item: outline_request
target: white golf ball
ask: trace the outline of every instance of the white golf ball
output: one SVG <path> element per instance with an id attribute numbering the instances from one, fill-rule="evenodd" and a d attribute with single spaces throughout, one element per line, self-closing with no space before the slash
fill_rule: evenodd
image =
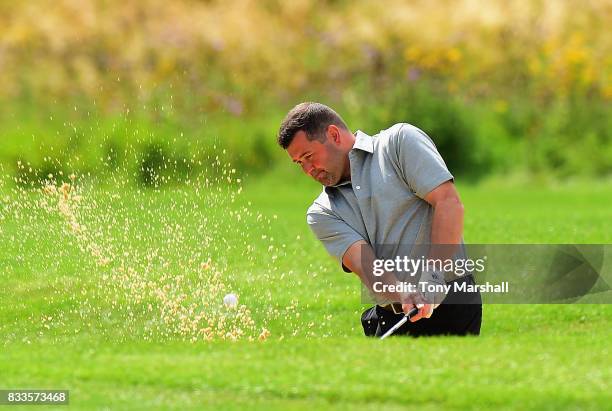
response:
<path id="1" fill-rule="evenodd" d="M 232 293 L 228 293 L 223 299 L 223 301 L 224 305 L 230 308 L 236 307 L 238 302 L 238 299 L 236 295 Z"/>

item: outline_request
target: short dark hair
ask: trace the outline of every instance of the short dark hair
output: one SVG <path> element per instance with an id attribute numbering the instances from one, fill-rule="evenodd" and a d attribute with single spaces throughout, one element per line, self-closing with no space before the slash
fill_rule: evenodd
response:
<path id="1" fill-rule="evenodd" d="M 331 108 L 323 104 L 315 102 L 303 102 L 291 109 L 281 124 L 278 135 L 278 143 L 283 149 L 287 149 L 293 140 L 297 132 L 304 131 L 308 140 L 311 141 L 315 140 L 324 141 L 327 127 L 333 124 L 348 131 L 348 128 L 340 116 Z"/>

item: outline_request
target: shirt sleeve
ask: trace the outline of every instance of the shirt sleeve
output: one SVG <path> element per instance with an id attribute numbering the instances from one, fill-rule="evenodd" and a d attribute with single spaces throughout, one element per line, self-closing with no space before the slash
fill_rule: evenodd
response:
<path id="1" fill-rule="evenodd" d="M 307 213 L 307 223 L 315 235 L 323 244 L 329 254 L 338 260 L 345 272 L 351 272 L 342 263 L 343 256 L 351 245 L 360 240 L 365 239 L 344 221 L 325 208 L 316 206 L 314 203 L 309 209 Z"/>
<path id="2" fill-rule="evenodd" d="M 445 182 L 454 179 L 453 175 L 449 171 L 445 163 L 432 140 L 422 130 L 408 124 L 404 124 L 400 128 L 394 139 L 396 153 L 399 167 L 404 177 L 406 182 L 419 198 L 423 198 L 436 187 Z"/>

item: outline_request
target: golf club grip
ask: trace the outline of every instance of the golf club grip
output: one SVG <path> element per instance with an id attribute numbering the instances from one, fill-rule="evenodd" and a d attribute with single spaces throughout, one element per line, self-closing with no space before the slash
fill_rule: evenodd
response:
<path id="1" fill-rule="evenodd" d="M 419 310 L 416 306 L 412 308 L 406 315 L 409 319 L 418 313 Z"/>

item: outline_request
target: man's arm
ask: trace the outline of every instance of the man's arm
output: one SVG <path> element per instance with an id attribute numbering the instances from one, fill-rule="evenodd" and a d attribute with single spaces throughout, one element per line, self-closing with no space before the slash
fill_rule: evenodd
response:
<path id="1" fill-rule="evenodd" d="M 369 267 L 373 267 L 373 263 L 376 258 L 372 248 L 366 241 L 362 240 L 354 243 L 348 248 L 342 259 L 342 263 L 360 278 L 362 282 L 368 289 L 373 290 L 374 277 Z M 422 318 L 429 318 L 433 311 L 433 304 L 416 304 L 421 301 L 418 294 L 411 296 L 394 292 L 376 292 L 377 296 L 386 300 L 394 302 L 405 302 L 402 306 L 404 313 L 408 313 L 415 305 L 420 308 L 417 315 L 411 317 L 410 321 L 414 322 Z M 385 272 L 379 277 L 376 277 L 376 281 L 380 281 L 384 284 L 395 284 L 397 279 L 393 273 Z"/>
<path id="2" fill-rule="evenodd" d="M 464 209 L 455 186 L 451 181 L 447 181 L 434 189 L 425 196 L 424 200 L 434 207 L 434 213 L 432 221 L 431 235 L 430 244 L 460 244 L 463 232 L 463 225 Z"/>
<path id="3" fill-rule="evenodd" d="M 463 207 L 453 183 L 453 177 L 431 139 L 421 130 L 413 126 L 405 124 L 389 141 L 396 156 L 397 164 L 406 182 L 413 192 L 434 207 L 434 214 L 432 222 L 430 244 L 460 244 L 463 230 Z"/>
<path id="4" fill-rule="evenodd" d="M 464 208 L 460 200 L 459 195 L 452 181 L 450 180 L 441 184 L 425 195 L 423 199 L 433 206 L 434 210 L 431 232 L 429 254 L 427 258 L 437 260 L 445 260 L 454 256 L 457 250 L 457 245 L 462 242 Z M 428 319 L 432 314 L 434 309 L 437 305 L 428 304 L 425 308 L 431 311 L 425 311 L 424 316 Z"/>
<path id="5" fill-rule="evenodd" d="M 370 270 L 373 265 L 376 258 L 372 247 L 363 239 L 352 244 L 347 250 L 342 259 L 343 266 L 345 266 L 359 277 L 361 281 L 369 290 L 373 290 L 373 285 L 375 278 Z M 385 272 L 382 276 L 376 277 L 376 281 L 380 281 L 385 284 L 394 284 L 397 278 L 391 273 Z M 400 301 L 400 295 L 397 293 L 385 293 L 379 292 L 375 294 L 382 299 L 390 301 Z"/>
<path id="6" fill-rule="evenodd" d="M 425 195 L 424 200 L 434 207 L 430 242 L 433 246 L 430 258 L 445 259 L 454 256 L 456 247 L 447 246 L 436 248 L 435 244 L 447 245 L 460 244 L 463 233 L 463 225 L 464 207 L 460 200 L 459 195 L 452 181 L 446 181 Z M 371 246 L 362 240 L 354 243 L 350 246 L 344 255 L 342 261 L 344 265 L 357 275 L 368 288 L 372 289 L 373 275 L 364 271 L 363 262 L 372 267 L 375 256 Z M 411 318 L 411 321 L 416 321 L 421 318 L 428 318 L 433 314 L 434 304 L 424 304 L 417 315 Z M 401 295 L 397 293 L 390 293 L 384 294 L 376 293 L 382 297 L 391 301 L 403 301 Z M 390 277 L 381 277 L 380 280 L 385 284 L 391 284 L 395 281 Z M 405 313 L 409 312 L 415 304 L 406 303 L 402 305 Z M 391 273 L 386 273 L 382 276 L 389 276 Z"/>
<path id="7" fill-rule="evenodd" d="M 391 152 L 397 156 L 397 164 L 406 183 L 416 195 L 434 207 L 431 230 L 431 235 L 428 241 L 430 245 L 428 258 L 435 259 L 444 259 L 452 258 L 456 253 L 462 240 L 463 224 L 463 207 L 453 183 L 453 178 L 436 147 L 433 141 L 421 130 L 405 123 L 389 141 L 394 148 Z M 437 278 L 440 273 L 424 272 L 427 278 L 430 274 L 432 279 L 426 278 L 424 280 L 437 282 L 444 279 Z"/>

